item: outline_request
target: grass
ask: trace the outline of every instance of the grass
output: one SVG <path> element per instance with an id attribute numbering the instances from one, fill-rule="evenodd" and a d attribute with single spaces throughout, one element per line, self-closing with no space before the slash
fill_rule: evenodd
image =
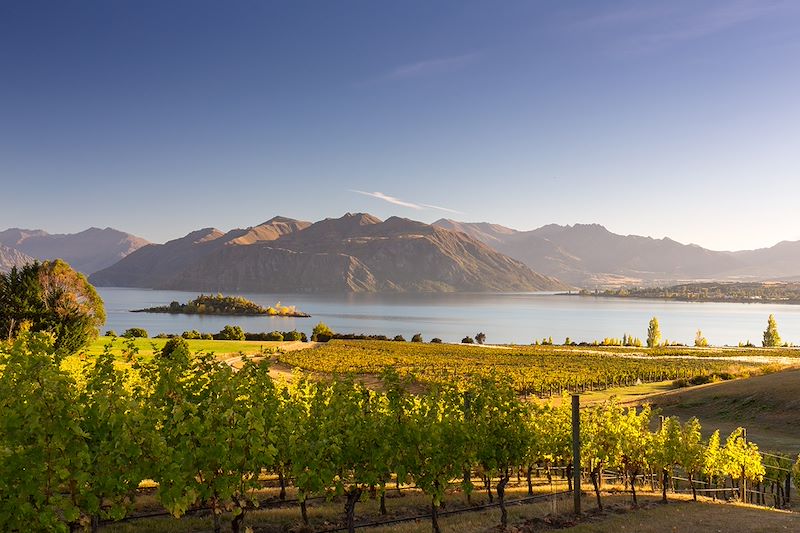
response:
<path id="1" fill-rule="evenodd" d="M 233 341 L 193 339 L 187 341 L 191 352 L 196 353 L 200 352 L 213 353 L 219 356 L 243 353 L 247 355 L 253 355 L 295 343 L 287 342 L 253 341 Z M 102 336 L 96 339 L 87 347 L 80 351 L 78 355 L 92 357 L 101 354 L 110 342 L 112 346 L 112 354 L 118 359 L 123 360 L 127 339 Z M 135 338 L 134 343 L 135 347 L 139 349 L 138 356 L 145 359 L 152 357 L 154 350 L 160 351 L 168 339 L 142 338 Z"/>

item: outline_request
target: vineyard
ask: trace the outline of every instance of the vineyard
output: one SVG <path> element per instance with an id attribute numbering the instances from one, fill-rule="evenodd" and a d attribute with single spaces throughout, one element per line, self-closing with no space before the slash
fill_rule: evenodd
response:
<path id="1" fill-rule="evenodd" d="M 717 378 L 722 379 L 759 372 L 763 365 L 756 362 L 723 360 L 708 356 L 708 351 L 685 349 L 675 353 L 676 357 L 664 356 L 671 351 L 662 349 L 653 354 L 624 348 L 615 349 L 551 346 L 522 346 L 506 347 L 411 343 L 384 341 L 346 341 L 334 340 L 312 350 L 303 350 L 279 354 L 278 361 L 304 370 L 342 375 L 351 374 L 379 374 L 391 367 L 403 377 L 429 384 L 463 380 L 476 376 L 510 381 L 518 393 L 548 397 L 566 392 L 582 392 L 636 384 L 669 380 L 703 381 Z M 695 355 L 686 357 L 690 353 L 704 353 L 703 357 Z"/>
<path id="2" fill-rule="evenodd" d="M 375 391 L 346 378 L 329 383 L 300 379 L 281 385 L 270 379 L 268 362 L 246 361 L 239 371 L 209 355 L 191 355 L 179 349 L 127 367 L 116 364 L 110 350 L 74 369 L 64 367 L 48 335 L 23 335 L 13 345 L 0 350 L 0 528 L 5 531 L 45 530 L 50 531 L 91 530 L 138 512 L 143 481 L 157 488 L 151 497 L 177 520 L 202 508 L 210 513 L 214 531 L 221 531 L 224 516 L 234 532 L 243 531 L 249 517 L 271 513 L 259 510 L 266 484 L 277 478 L 283 499 L 289 490 L 296 496 L 297 522 L 315 530 L 332 528 L 330 523 L 320 523 L 308 509 L 310 499 L 337 499 L 346 505 L 338 526 L 352 531 L 358 522 L 358 504 L 370 495 L 380 499 L 381 515 L 386 515 L 387 492 L 407 488 L 427 497 L 432 530 L 439 531 L 438 516 L 442 503 L 459 492 L 467 501 L 478 488 L 497 499 L 500 524 L 508 522 L 507 491 L 513 476 L 520 476 L 533 498 L 537 471 L 551 480 L 560 472 L 571 479 L 571 409 L 524 401 L 502 374 L 431 385 L 422 395 L 409 394 L 402 373 L 384 370 L 382 391 Z M 761 487 L 768 470 L 757 447 L 738 429 L 725 441 L 716 433 L 703 441 L 698 420 L 667 419 L 656 429 L 650 409 L 635 410 L 610 403 L 583 410 L 579 436 L 582 443 L 581 472 L 594 486 L 598 505 L 602 505 L 601 482 L 611 472 L 626 483 L 633 499 L 644 480 L 666 489 L 673 474 L 685 476 L 693 490 L 720 490 L 720 486 L 747 498 L 749 486 Z M 495 354 L 509 363 L 528 354 Z M 780 473 L 793 462 L 780 458 Z"/>

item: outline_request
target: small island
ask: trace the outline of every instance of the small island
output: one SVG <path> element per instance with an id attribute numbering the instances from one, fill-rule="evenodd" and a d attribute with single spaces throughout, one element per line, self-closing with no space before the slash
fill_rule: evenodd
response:
<path id="1" fill-rule="evenodd" d="M 297 310 L 295 306 L 284 306 L 279 302 L 274 305 L 266 308 L 241 296 L 205 295 L 201 295 L 185 304 L 174 301 L 167 306 L 161 306 L 135 310 L 131 312 L 182 314 L 218 315 L 250 316 L 265 315 L 269 316 L 306 318 L 312 315 Z"/>

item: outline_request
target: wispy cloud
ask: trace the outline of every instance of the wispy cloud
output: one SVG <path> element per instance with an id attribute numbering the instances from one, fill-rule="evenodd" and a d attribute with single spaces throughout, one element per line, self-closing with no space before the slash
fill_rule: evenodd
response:
<path id="1" fill-rule="evenodd" d="M 399 81 L 440 75 L 460 71 L 481 57 L 482 53 L 476 52 L 461 55 L 431 58 L 393 67 L 387 71 L 372 78 L 355 83 L 356 87 L 364 87 L 387 82 Z"/>
<path id="2" fill-rule="evenodd" d="M 392 204 L 417 210 L 431 209 L 456 214 L 463 214 L 463 212 L 453 209 L 429 204 L 409 202 L 380 192 L 370 192 L 352 189 L 349 191 L 359 194 L 378 199 Z"/>
<path id="3" fill-rule="evenodd" d="M 800 4 L 791 0 L 739 0 L 706 7 L 696 4 L 690 4 L 687 8 L 668 3 L 633 6 L 584 18 L 575 22 L 574 28 L 580 31 L 605 30 L 621 31 L 626 37 L 617 42 L 616 51 L 626 55 L 652 52 L 682 43 L 702 38 L 763 18 L 780 14 L 789 10 L 796 10 Z M 627 34 L 621 27 L 630 27 L 631 31 Z"/>
<path id="4" fill-rule="evenodd" d="M 395 67 L 384 76 L 385 79 L 394 80 L 398 80 L 447 73 L 457 71 L 462 69 L 477 59 L 481 55 L 477 53 L 471 53 L 462 55 L 429 59 L 416 62 Z"/>

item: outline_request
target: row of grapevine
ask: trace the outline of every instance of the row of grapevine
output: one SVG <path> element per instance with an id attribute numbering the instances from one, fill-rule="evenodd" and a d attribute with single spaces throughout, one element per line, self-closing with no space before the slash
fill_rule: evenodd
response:
<path id="1" fill-rule="evenodd" d="M 344 374 L 350 373 L 377 374 L 390 367 L 402 375 L 424 383 L 438 383 L 477 376 L 506 379 L 510 381 L 519 393 L 549 397 L 566 392 L 581 392 L 648 382 L 694 378 L 715 375 L 726 377 L 745 372 L 754 371 L 761 365 L 745 362 L 732 363 L 728 361 L 703 357 L 652 357 L 627 353 L 604 352 L 593 349 L 543 346 L 490 347 L 372 341 L 343 341 L 335 340 L 315 349 L 286 352 L 278 356 L 280 361 L 305 370 L 320 372 Z"/>
<path id="2" fill-rule="evenodd" d="M 176 518 L 199 506 L 212 508 L 216 532 L 221 530 L 221 516 L 231 514 L 233 531 L 241 531 L 246 514 L 256 508 L 264 475 L 270 472 L 297 489 L 302 521 L 309 522 L 305 501 L 312 495 L 341 496 L 346 502 L 345 522 L 353 531 L 357 504 L 368 490 L 383 495 L 389 482 L 412 484 L 430 497 L 433 531 L 439 531 L 437 511 L 448 489 L 456 482 L 469 495 L 474 473 L 498 481 L 495 487 L 504 526 L 507 520 L 505 491 L 512 473 L 561 463 L 570 469 L 571 427 L 569 407 L 543 406 L 524 402 L 507 382 L 482 379 L 434 387 L 422 395 L 411 395 L 398 375 L 390 371 L 383 375 L 384 391 L 377 392 L 346 379 L 326 384 L 302 379 L 282 386 L 270 378 L 267 363 L 246 362 L 239 371 L 207 355 L 190 356 L 181 348 L 130 369 L 116 365 L 109 351 L 84 365 L 78 374 L 63 368 L 48 336 L 22 336 L 0 358 L 0 530 L 95 530 L 101 519 L 123 519 L 135 506 L 137 488 L 144 479 L 158 483 L 157 500 Z M 694 476 L 718 477 L 740 472 L 744 478 L 756 480 L 765 473 L 755 446 L 732 435 L 723 447 L 717 433 L 707 442 L 701 441 L 698 422 L 667 421 L 659 431 L 650 431 L 651 411 L 626 409 L 612 403 L 582 412 L 583 465 L 588 466 L 594 481 L 603 468 L 620 468 L 630 480 L 634 497 L 637 476 L 656 467 L 668 473 L 677 465 Z"/>

